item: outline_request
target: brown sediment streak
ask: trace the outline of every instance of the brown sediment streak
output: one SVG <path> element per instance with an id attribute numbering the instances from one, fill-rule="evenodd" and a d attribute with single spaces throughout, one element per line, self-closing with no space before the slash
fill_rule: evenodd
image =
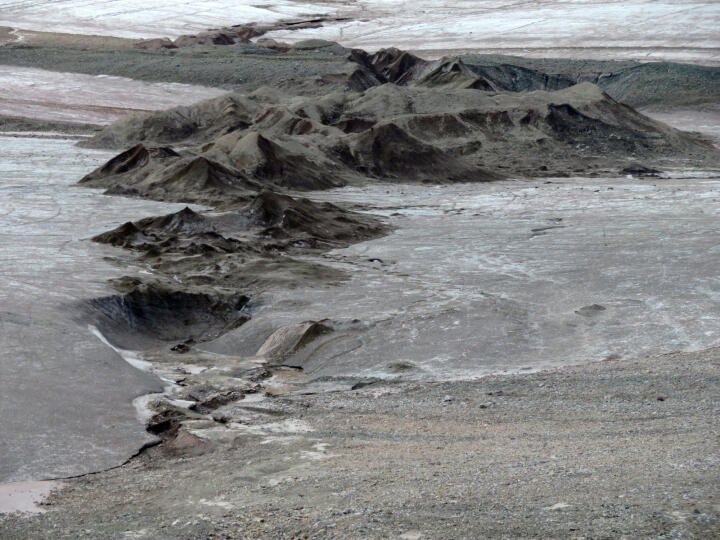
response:
<path id="1" fill-rule="evenodd" d="M 16 104 L 23 105 L 35 105 L 45 107 L 83 111 L 105 112 L 125 115 L 126 114 L 150 112 L 150 109 L 128 108 L 116 107 L 97 105 L 73 104 L 33 100 L 16 99 L 8 98 L 0 98 L 0 103 Z"/>

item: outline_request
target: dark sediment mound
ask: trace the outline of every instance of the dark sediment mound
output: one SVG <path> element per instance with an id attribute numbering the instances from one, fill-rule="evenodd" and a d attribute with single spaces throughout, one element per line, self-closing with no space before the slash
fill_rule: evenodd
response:
<path id="1" fill-rule="evenodd" d="M 177 161 L 162 169 L 155 172 L 142 183 L 132 186 L 146 196 L 154 199 L 183 202 L 193 202 L 203 204 L 228 204 L 242 200 L 251 192 L 259 188 L 259 184 L 249 179 L 240 173 L 202 156 L 190 156 Z"/>
<path id="2" fill-rule="evenodd" d="M 574 85 L 580 82 L 563 75 L 548 74 L 535 70 L 510 64 L 488 65 L 472 65 L 456 59 L 462 66 L 462 72 L 469 78 L 477 78 L 486 84 L 493 90 L 499 91 L 518 92 L 542 90 L 551 91 L 560 90 Z M 455 71 L 460 71 L 457 67 Z"/>
<path id="3" fill-rule="evenodd" d="M 127 222 L 116 228 L 92 237 L 92 241 L 130 249 L 147 245 L 150 239 L 145 235 L 141 229 L 131 222 Z"/>
<path id="4" fill-rule="evenodd" d="M 208 155 L 214 156 L 218 159 L 224 159 L 250 177 L 270 182 L 274 185 L 296 189 L 323 189 L 342 185 L 338 178 L 332 174 L 331 165 L 322 155 L 309 156 L 301 145 L 295 145 L 295 152 L 287 142 L 283 145 L 269 139 L 257 132 L 251 131 L 245 134 L 239 133 L 232 133 L 220 138 L 205 148 Z"/>
<path id="5" fill-rule="evenodd" d="M 141 182 L 155 170 L 181 158 L 174 150 L 164 147 L 153 147 L 139 144 L 116 156 L 100 167 L 82 178 L 78 183 L 85 184 L 89 187 L 95 187 L 118 190 L 129 190 L 133 186 Z"/>
<path id="6" fill-rule="evenodd" d="M 540 90 L 557 90 L 569 87 L 581 81 L 559 74 L 547 74 L 540 71 L 507 63 L 489 64 L 477 63 L 469 64 L 463 61 L 463 57 L 444 58 L 436 61 L 427 61 L 402 50 L 392 48 L 381 50 L 373 54 L 360 50 L 351 51 L 348 58 L 372 72 L 380 83 L 392 83 L 400 85 L 417 85 L 438 88 L 463 88 L 493 91 L 505 91 L 514 92 Z"/>
<path id="7" fill-rule="evenodd" d="M 571 173 L 615 174 L 631 160 L 651 161 L 659 166 L 678 158 L 697 165 L 718 163 L 718 152 L 695 135 L 681 132 L 655 121 L 618 102 L 592 84 L 584 83 L 560 90 L 527 92 L 487 92 L 465 88 L 386 84 L 360 92 L 330 93 L 319 98 L 297 97 L 283 101 L 282 95 L 269 90 L 246 96 L 229 96 L 185 108 L 183 115 L 176 110 L 124 122 L 106 129 L 102 140 L 156 139 L 160 133 L 200 144 L 180 157 L 177 152 L 139 146 L 125 152 L 82 181 L 120 193 L 136 194 L 164 200 L 226 204 L 237 202 L 261 188 L 321 189 L 376 179 L 431 182 L 484 181 L 511 175 L 533 176 L 564 175 Z M 450 75 L 474 81 L 464 65 L 443 63 L 440 71 L 430 71 L 430 77 Z M 178 117 L 195 119 L 182 129 L 165 129 L 177 125 Z M 228 118 L 222 115 L 224 105 L 231 108 Z"/>
<path id="8" fill-rule="evenodd" d="M 133 44 L 133 47 L 137 49 L 151 50 L 170 49 L 174 49 L 179 47 L 175 43 L 168 38 L 153 38 L 139 41 Z"/>
<path id="9" fill-rule="evenodd" d="M 247 297 L 240 295 L 188 291 L 157 282 L 144 283 L 137 279 L 124 278 L 114 283 L 121 294 L 88 300 L 83 309 L 88 322 L 96 327 L 113 345 L 126 349 L 144 348 L 159 342 L 167 342 L 187 340 L 201 341 L 216 337 L 225 331 L 243 324 L 250 317 L 242 311 L 248 301 Z"/>
<path id="10" fill-rule="evenodd" d="M 263 190 L 248 204 L 239 209 L 207 216 L 187 208 L 177 213 L 126 223 L 115 229 L 96 236 L 92 240 L 142 252 L 142 262 L 160 276 L 166 276 L 172 287 L 176 277 L 181 276 L 182 283 L 198 293 L 213 295 L 218 290 L 240 290 L 252 295 L 270 287 L 289 287 L 320 281 L 336 281 L 345 278 L 344 273 L 319 264 L 287 257 L 288 253 L 298 253 L 311 249 L 326 250 L 379 236 L 389 229 L 374 217 L 350 211 L 328 203 L 317 203 Z"/>
<path id="11" fill-rule="evenodd" d="M 425 143 L 409 134 L 394 123 L 388 122 L 373 127 L 356 135 L 350 145 L 351 162 L 357 170 L 379 178 L 436 182 L 484 181 L 498 179 L 499 175 L 483 170 L 479 166 L 455 157 L 432 145 Z"/>
<path id="12" fill-rule="evenodd" d="M 359 49 L 351 50 L 349 57 L 350 60 L 363 66 L 368 70 L 373 73 L 380 83 L 392 83 L 401 85 L 410 83 L 415 79 L 417 75 L 428 63 L 428 62 L 405 51 L 395 48 L 383 49 L 373 54 L 371 54 Z"/>
<path id="13" fill-rule="evenodd" d="M 106 128 L 91 140 L 85 142 L 81 145 L 99 148 L 113 148 L 126 146 L 142 142 L 150 142 L 156 145 L 187 143 L 206 141 L 234 130 L 244 129 L 250 126 L 253 118 L 261 109 L 262 105 L 245 96 L 229 95 L 203 101 L 197 105 L 177 107 L 166 111 L 136 114 L 122 118 Z"/>
<path id="14" fill-rule="evenodd" d="M 494 80 L 493 72 L 504 78 L 502 74 L 516 72 L 520 69 L 533 72 L 533 79 L 547 78 L 548 82 L 546 89 L 556 89 L 583 82 L 590 82 L 599 86 L 614 99 L 634 107 L 649 107 L 671 108 L 708 103 L 717 103 L 720 98 L 720 68 L 714 67 L 666 62 L 601 61 L 560 59 L 539 59 L 497 55 L 485 55 L 474 54 L 462 56 L 463 61 L 475 72 Z M 514 83 L 503 87 L 508 90 L 523 89 Z"/>
<path id="15" fill-rule="evenodd" d="M 486 78 L 478 75 L 471 70 L 459 59 L 443 62 L 428 73 L 422 76 L 416 83 L 419 86 L 434 88 L 475 89 L 477 90 L 490 91 L 499 90 L 498 85 L 494 84 Z"/>
<path id="16" fill-rule="evenodd" d="M 102 185 L 107 188 L 137 190 L 140 194 L 162 199 L 217 203 L 238 201 L 249 190 L 265 188 L 320 189 L 375 179 L 434 182 L 491 180 L 510 174 L 528 176 L 592 173 L 616 174 L 631 158 L 660 164 L 678 158 L 699 164 L 718 162 L 717 153 L 697 137 L 662 125 L 613 100 L 596 86 L 586 83 L 551 92 L 487 92 L 465 87 L 480 80 L 462 62 L 439 62 L 410 87 L 389 83 L 359 92 L 331 92 L 320 97 L 284 98 L 274 90 L 259 91 L 250 96 L 229 96 L 187 107 L 183 117 L 196 119 L 186 130 L 175 131 L 184 142 L 195 141 L 201 145 L 195 151 L 211 165 L 208 181 L 192 182 L 189 176 L 181 174 L 184 161 L 151 167 L 152 177 L 132 162 L 133 155 L 118 157 L 118 164 L 90 176 L 118 177 L 114 168 L 128 168 L 132 180 Z M 132 121 L 106 129 L 107 140 L 156 138 L 156 131 L 142 122 L 133 129 Z M 166 114 L 155 113 L 160 128 L 175 124 L 177 109 Z M 223 104 L 232 104 L 231 122 L 221 114 Z M 136 160 L 141 165 L 147 158 L 139 155 Z"/>
<path id="17" fill-rule="evenodd" d="M 330 203 L 317 203 L 304 198 L 297 199 L 267 190 L 264 190 L 240 213 L 247 217 L 249 224 L 263 229 L 262 234 L 281 239 L 291 239 L 294 245 L 301 243 L 308 247 L 315 247 L 321 244 L 327 246 L 345 245 L 378 236 L 387 230 L 376 218 L 343 209 Z"/>
<path id="18" fill-rule="evenodd" d="M 222 32 L 207 32 L 194 35 L 185 35 L 179 36 L 174 42 L 175 47 L 187 47 L 199 45 L 234 45 L 236 42 L 236 35 L 234 34 Z"/>
<path id="19" fill-rule="evenodd" d="M 147 218 L 134 222 L 128 222 L 112 230 L 93 237 L 93 241 L 146 252 L 149 257 L 157 258 L 169 253 L 183 253 L 187 255 L 218 253 L 248 256 L 272 249 L 331 247 L 343 246 L 381 235 L 388 229 L 375 218 L 345 209 L 329 203 L 317 203 L 304 198 L 298 199 L 263 189 L 250 203 L 240 209 L 209 216 L 202 215 L 188 208 L 163 216 Z M 274 239 L 268 244 L 267 237 Z"/>
<path id="20" fill-rule="evenodd" d="M 660 175 L 662 171 L 655 169 L 651 168 L 641 165 L 632 165 L 621 169 L 620 173 L 629 175 L 638 176 L 651 176 L 656 177 Z"/>
<path id="21" fill-rule="evenodd" d="M 180 157 L 175 151 L 169 148 L 149 148 L 139 144 L 118 155 L 110 160 L 98 170 L 98 174 L 103 175 L 118 175 L 144 167 L 149 164 L 151 160 L 163 160 L 169 158 Z M 84 178 L 89 178 L 89 175 Z"/>
<path id="22" fill-rule="evenodd" d="M 148 148 L 141 144 L 123 152 L 83 178 L 80 183 L 93 187 L 105 188 L 109 194 L 116 194 L 145 197 L 160 200 L 206 204 L 227 204 L 241 200 L 253 191 L 259 189 L 260 185 L 245 177 L 241 173 L 201 156 L 183 156 L 168 148 Z"/>
<path id="23" fill-rule="evenodd" d="M 138 222 L 143 231 L 160 231 L 166 234 L 198 234 L 210 232 L 216 232 L 212 221 L 208 218 L 201 215 L 187 207 L 176 213 L 164 216 L 144 219 Z"/>
<path id="24" fill-rule="evenodd" d="M 164 216 L 143 219 L 136 222 L 128 222 L 112 230 L 95 236 L 91 240 L 101 243 L 148 252 L 157 255 L 161 253 L 178 252 L 189 254 L 207 253 L 212 251 L 223 252 L 239 252 L 243 248 L 241 243 L 224 237 L 217 232 L 215 225 L 211 219 L 201 215 L 186 207 L 182 211 Z"/>

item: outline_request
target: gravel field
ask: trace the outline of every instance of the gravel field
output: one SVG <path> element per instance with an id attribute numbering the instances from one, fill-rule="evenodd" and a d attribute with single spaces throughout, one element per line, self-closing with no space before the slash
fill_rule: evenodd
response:
<path id="1" fill-rule="evenodd" d="M 713 538 L 720 529 L 720 424 L 720 351 L 713 350 L 632 360 L 613 361 L 527 375 L 495 376 L 464 382 L 373 385 L 351 392 L 283 396 L 245 405 L 257 424 L 243 432 L 217 433 L 216 442 L 199 443 L 190 433 L 172 449 L 155 448 L 120 468 L 68 481 L 68 487 L 50 498 L 46 513 L 28 519 L 15 516 L 0 517 L 0 535 L 4 538 L 500 538 Z"/>

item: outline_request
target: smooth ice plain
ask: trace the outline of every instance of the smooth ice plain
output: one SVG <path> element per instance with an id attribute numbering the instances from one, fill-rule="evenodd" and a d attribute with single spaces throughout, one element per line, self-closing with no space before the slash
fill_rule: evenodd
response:
<path id="1" fill-rule="evenodd" d="M 121 464 L 151 439 L 138 420 L 133 400 L 140 395 L 163 390 L 159 379 L 134 368 L 96 338 L 86 326 L 76 321 L 76 302 L 112 293 L 105 280 L 134 270 L 132 260 L 124 252 L 89 242 L 87 238 L 125 221 L 181 208 L 173 205 L 101 195 L 99 191 L 73 186 L 80 177 L 109 158 L 108 152 L 78 149 L 74 141 L 0 137 L 3 153 L 0 168 L 0 247 L 2 258 L 0 274 L 0 482 L 66 477 Z"/>
<path id="2" fill-rule="evenodd" d="M 349 329 L 309 347 L 301 363 L 309 377 L 372 377 L 433 380 L 471 378 L 492 373 L 515 372 L 618 358 L 702 349 L 720 344 L 720 279 L 716 271 L 720 256 L 717 227 L 720 179 L 717 175 L 698 173 L 685 178 L 635 179 L 575 178 L 509 181 L 432 187 L 377 185 L 318 193 L 316 198 L 333 202 L 348 201 L 369 205 L 372 212 L 384 214 L 397 230 L 389 236 L 326 254 L 325 260 L 348 271 L 352 278 L 336 287 L 302 288 L 268 295 L 251 322 L 205 347 L 223 354 L 251 353 L 257 338 L 278 327 L 303 320 L 327 318 L 345 323 Z"/>

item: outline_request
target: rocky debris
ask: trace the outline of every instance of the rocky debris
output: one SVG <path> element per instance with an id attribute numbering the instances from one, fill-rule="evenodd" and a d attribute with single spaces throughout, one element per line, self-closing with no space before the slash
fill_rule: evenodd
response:
<path id="1" fill-rule="evenodd" d="M 248 43 L 251 39 L 262 35 L 267 32 L 269 27 L 265 26 L 259 26 L 251 24 L 247 25 L 235 25 L 227 30 L 230 31 L 236 36 L 238 40 L 244 43 Z"/>
<path id="2" fill-rule="evenodd" d="M 163 450 L 166 452 L 177 455 L 187 455 L 193 453 L 199 454 L 204 453 L 205 449 L 204 447 L 208 445 L 208 442 L 195 435 L 192 434 L 185 430 L 179 430 L 177 434 L 163 445 Z"/>
<path id="3" fill-rule="evenodd" d="M 656 177 L 660 175 L 662 171 L 655 169 L 651 168 L 640 165 L 633 165 L 624 168 L 619 172 L 622 174 L 637 176 L 649 176 Z"/>
<path id="4" fill-rule="evenodd" d="M 325 321 L 308 321 L 280 328 L 270 335 L 257 352 L 255 356 L 265 359 L 268 363 L 281 364 L 291 355 L 317 337 L 332 331 L 332 328 L 323 323 Z"/>
<path id="5" fill-rule="evenodd" d="M 214 411 L 230 418 L 226 423 L 214 422 L 186 409 L 187 420 L 174 433 L 181 448 L 176 454 L 164 450 L 171 440 L 147 450 L 124 467 L 68 480 L 69 488 L 52 495 L 50 511 L 33 518 L 15 515 L 0 516 L 0 536 L 11 538 L 96 537 L 117 538 L 131 532 L 157 538 L 266 537 L 270 538 L 335 537 L 395 538 L 403 534 L 428 538 L 569 537 L 715 537 L 719 518 L 716 483 L 717 440 L 707 435 L 720 398 L 718 354 L 712 350 L 614 362 L 605 362 L 540 373 L 490 377 L 469 381 L 388 384 L 384 381 L 352 391 L 284 395 L 255 402 L 235 401 Z M 478 409 L 491 393 L 498 398 L 495 407 Z M 456 401 L 443 405 L 444 395 L 454 396 Z M 202 458 L 195 457 L 195 448 L 203 448 Z M 657 395 L 674 397 L 658 403 Z"/>
<path id="6" fill-rule="evenodd" d="M 236 42 L 236 35 L 224 32 L 206 32 L 195 35 L 183 35 L 174 40 L 174 45 L 177 47 L 187 47 L 199 45 L 234 45 Z"/>
<path id="7" fill-rule="evenodd" d="M 260 45 L 267 48 L 280 52 L 287 52 L 291 50 L 292 46 L 284 42 L 279 42 L 273 39 L 269 38 L 261 38 L 256 40 L 256 44 Z"/>
<path id="8" fill-rule="evenodd" d="M 133 47 L 137 49 L 152 50 L 170 49 L 174 49 L 178 48 L 178 45 L 168 38 L 153 38 L 139 41 L 133 44 Z"/>

